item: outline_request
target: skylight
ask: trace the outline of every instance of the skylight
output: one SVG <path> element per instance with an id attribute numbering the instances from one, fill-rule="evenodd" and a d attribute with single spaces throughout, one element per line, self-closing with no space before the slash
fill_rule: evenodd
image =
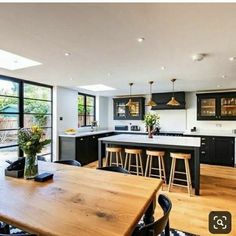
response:
<path id="1" fill-rule="evenodd" d="M 96 92 L 101 91 L 109 91 L 114 90 L 116 89 L 102 84 L 93 84 L 95 85 L 80 86 L 78 86 L 79 88 L 88 90 Z"/>
<path id="2" fill-rule="evenodd" d="M 9 70 L 14 70 L 21 69 L 34 66 L 41 65 L 42 63 L 26 58 L 15 54 L 7 51 L 3 50 L 0 49 L 0 68 L 1 68 Z"/>

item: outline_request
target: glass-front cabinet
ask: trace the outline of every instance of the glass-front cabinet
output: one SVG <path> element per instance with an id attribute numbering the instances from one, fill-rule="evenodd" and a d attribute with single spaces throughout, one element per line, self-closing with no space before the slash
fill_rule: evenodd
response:
<path id="1" fill-rule="evenodd" d="M 129 98 L 113 98 L 114 119 L 115 120 L 143 120 L 144 116 L 145 109 L 144 108 L 144 103 L 145 99 L 142 97 L 133 97 Z M 128 100 L 131 99 L 131 101 L 129 105 L 126 104 L 130 101 Z"/>
<path id="2" fill-rule="evenodd" d="M 219 93 L 201 94 L 197 94 L 197 119 L 200 120 L 236 120 L 236 92 L 229 92 L 225 93 Z"/>

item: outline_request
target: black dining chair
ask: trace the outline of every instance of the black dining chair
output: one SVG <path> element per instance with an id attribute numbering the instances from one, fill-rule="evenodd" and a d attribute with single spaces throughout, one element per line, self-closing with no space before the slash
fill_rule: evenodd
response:
<path id="1" fill-rule="evenodd" d="M 37 158 L 37 160 L 46 162 L 46 158 L 43 156 L 38 155 Z"/>
<path id="2" fill-rule="evenodd" d="M 115 172 L 127 174 L 130 174 L 127 170 L 119 166 L 107 166 L 105 167 L 97 168 L 98 170 L 102 170 Z"/>
<path id="3" fill-rule="evenodd" d="M 59 161 L 54 161 L 54 163 L 65 164 L 66 165 L 70 165 L 74 166 L 81 167 L 80 161 L 79 163 L 77 160 L 57 160 Z"/>
<path id="4" fill-rule="evenodd" d="M 3 222 L 0 222 L 0 236 L 27 236 L 25 235 L 30 236 L 37 236 L 34 234 L 25 233 L 19 232 L 21 233 L 15 233 L 11 234 L 10 232 L 10 228 L 9 225 Z"/>
<path id="5" fill-rule="evenodd" d="M 169 217 L 170 212 L 172 207 L 172 204 L 168 197 L 162 194 L 160 194 L 158 198 L 158 202 L 162 209 L 163 209 L 164 215 L 160 218 L 154 222 L 146 225 L 143 223 L 137 226 L 135 230 L 132 235 L 133 236 L 143 236 L 150 235 L 155 236 L 160 235 L 165 229 L 165 236 L 170 236 Z"/>

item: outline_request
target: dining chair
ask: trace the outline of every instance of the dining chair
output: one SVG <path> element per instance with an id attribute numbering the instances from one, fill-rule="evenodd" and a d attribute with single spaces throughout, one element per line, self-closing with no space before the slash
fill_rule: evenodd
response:
<path id="1" fill-rule="evenodd" d="M 30 236 L 36 236 L 35 234 L 21 233 L 23 232 L 19 233 L 15 233 L 11 234 L 10 232 L 10 228 L 9 225 L 3 222 L 0 222 L 0 236 L 27 236 L 25 235 Z"/>
<path id="2" fill-rule="evenodd" d="M 162 194 L 160 194 L 158 198 L 158 202 L 162 209 L 164 213 L 163 216 L 154 222 L 146 225 L 143 223 L 139 224 L 135 229 L 135 230 L 132 235 L 133 236 L 138 236 L 151 235 L 155 236 L 160 235 L 165 229 L 165 236 L 170 236 L 169 217 L 170 212 L 172 207 L 172 204 L 168 197 Z"/>
<path id="3" fill-rule="evenodd" d="M 54 163 L 62 164 L 75 166 L 80 167 L 81 167 L 81 163 L 76 160 L 57 160 L 59 161 L 54 161 Z"/>
<path id="4" fill-rule="evenodd" d="M 115 172 L 127 174 L 130 174 L 127 170 L 119 166 L 107 166 L 105 167 L 98 168 L 96 169 L 102 170 Z"/>

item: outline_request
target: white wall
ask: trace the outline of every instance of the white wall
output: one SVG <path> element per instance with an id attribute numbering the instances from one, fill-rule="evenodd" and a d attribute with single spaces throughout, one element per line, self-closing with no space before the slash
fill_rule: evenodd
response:
<path id="1" fill-rule="evenodd" d="M 151 111 L 149 107 L 145 107 L 145 113 L 149 112 L 156 113 L 160 115 L 160 123 L 161 131 L 182 131 L 186 130 L 186 110 L 169 110 Z M 111 97 L 109 100 L 109 120 L 108 122 L 109 128 L 114 129 L 115 124 L 116 125 L 126 125 L 130 126 L 130 124 L 140 126 L 141 130 L 141 131 L 145 131 L 145 126 L 143 122 L 144 121 L 126 120 L 125 121 L 119 120 L 113 120 L 113 100 Z"/>
<path id="2" fill-rule="evenodd" d="M 53 94 L 53 102 L 54 100 L 53 109 L 53 124 L 54 130 L 53 137 L 54 141 L 53 146 L 53 154 L 54 152 L 53 160 L 58 160 L 58 142 L 59 140 L 58 135 L 64 132 L 66 129 L 71 128 L 78 129 L 79 132 L 82 131 L 90 130 L 90 127 L 84 127 L 78 128 L 78 113 L 77 109 L 78 103 L 77 105 L 78 99 L 78 91 L 61 87 L 54 87 Z M 104 129 L 108 127 L 108 97 L 96 96 L 96 119 L 100 128 L 104 128 Z M 62 120 L 59 118 L 62 117 Z"/>
<path id="3" fill-rule="evenodd" d="M 164 110 L 154 111 L 160 115 L 160 121 L 161 131 L 182 131 L 189 130 L 195 126 L 196 126 L 197 130 L 202 131 L 227 131 L 231 133 L 232 129 L 236 129 L 236 121 L 197 121 L 197 101 L 195 92 L 186 92 L 186 110 Z M 131 122 L 133 125 L 139 125 L 144 132 L 145 127 L 142 121 L 123 121 L 113 120 L 113 101 L 111 97 L 109 100 L 109 122 L 108 120 L 109 128 L 114 128 L 115 125 L 127 125 L 129 126 Z M 146 107 L 146 112 L 150 111 Z"/>

